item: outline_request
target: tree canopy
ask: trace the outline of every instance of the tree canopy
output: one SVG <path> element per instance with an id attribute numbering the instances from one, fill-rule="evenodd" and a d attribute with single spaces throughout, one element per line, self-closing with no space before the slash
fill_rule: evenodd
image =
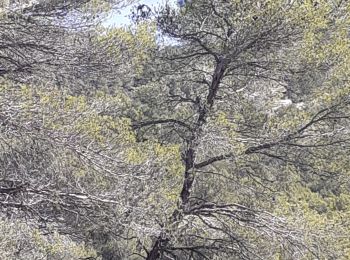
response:
<path id="1" fill-rule="evenodd" d="M 350 126 L 350 37 L 350 5 L 347 1 L 311 0 L 242 1 L 238 0 L 195 0 L 182 3 L 181 8 L 166 4 L 153 10 L 144 6 L 135 7 L 132 26 L 104 28 L 99 21 L 105 12 L 132 2 L 100 1 L 9 1 L 1 8 L 0 73 L 0 186 L 1 226 L 8 246 L 0 246 L 1 254 L 10 259 L 148 259 L 350 259 L 350 188 L 349 184 Z"/>

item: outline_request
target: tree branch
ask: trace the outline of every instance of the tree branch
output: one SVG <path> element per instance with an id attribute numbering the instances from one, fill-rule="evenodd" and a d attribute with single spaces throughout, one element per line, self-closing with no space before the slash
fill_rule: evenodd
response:
<path id="1" fill-rule="evenodd" d="M 211 158 L 207 160 L 194 165 L 195 170 L 196 169 L 199 169 L 209 165 L 215 162 L 227 159 L 233 157 L 233 153 L 229 153 L 227 154 L 214 157 Z"/>
<path id="2" fill-rule="evenodd" d="M 132 127 L 134 130 L 142 128 L 148 126 L 156 125 L 161 124 L 175 124 L 180 126 L 186 128 L 191 131 L 192 129 L 189 125 L 179 120 L 173 119 L 161 119 L 157 120 L 154 120 L 142 122 L 132 124 Z"/>

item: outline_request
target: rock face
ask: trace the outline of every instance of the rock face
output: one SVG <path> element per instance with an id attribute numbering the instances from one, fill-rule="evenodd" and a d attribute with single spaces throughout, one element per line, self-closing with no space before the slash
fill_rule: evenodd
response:
<path id="1" fill-rule="evenodd" d="M 269 111 L 268 114 L 274 114 L 280 111 L 289 107 L 293 106 L 300 110 L 305 108 L 304 102 L 297 102 L 290 97 L 287 92 L 289 91 L 285 87 L 279 84 L 272 84 L 274 83 L 266 84 L 263 82 L 254 82 L 249 88 L 248 93 L 244 94 L 243 97 L 254 104 L 254 106 L 265 111 Z"/>

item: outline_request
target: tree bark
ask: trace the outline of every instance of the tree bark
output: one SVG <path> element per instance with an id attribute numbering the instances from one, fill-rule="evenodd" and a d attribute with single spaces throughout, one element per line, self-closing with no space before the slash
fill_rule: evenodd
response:
<path id="1" fill-rule="evenodd" d="M 179 205 L 179 209 L 176 209 L 172 216 L 178 216 L 175 218 L 171 218 L 175 221 L 181 221 L 181 214 L 178 214 L 179 210 L 186 211 L 186 209 L 190 200 L 191 191 L 193 184 L 195 180 L 195 171 L 194 173 L 195 163 L 196 149 L 198 145 L 198 141 L 203 127 L 206 123 L 206 120 L 214 103 L 222 79 L 226 70 L 227 66 L 229 62 L 228 59 L 220 58 L 217 63 L 212 77 L 212 81 L 209 88 L 207 97 L 206 102 L 199 110 L 199 115 L 194 127 L 192 131 L 192 135 L 187 142 L 187 146 L 183 159 L 185 166 L 183 186 L 180 194 L 181 204 Z M 151 250 L 148 254 L 146 260 L 155 260 L 161 258 L 162 243 L 162 239 L 159 237 L 154 243 Z"/>

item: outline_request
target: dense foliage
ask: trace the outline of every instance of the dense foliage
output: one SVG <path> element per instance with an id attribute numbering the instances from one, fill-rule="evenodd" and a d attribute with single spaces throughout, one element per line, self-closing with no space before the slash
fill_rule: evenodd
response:
<path id="1" fill-rule="evenodd" d="M 205 0 L 184 1 L 181 8 L 166 5 L 152 11 L 144 6 L 135 9 L 132 27 L 104 28 L 99 21 L 107 11 L 132 3 L 127 1 L 77 1 L 7 1 L 0 9 L 0 226 L 3 236 L 0 247 L 3 259 L 333 259 L 350 259 L 350 253 L 350 81 L 350 4 L 346 1 L 315 0 L 275 1 Z"/>

